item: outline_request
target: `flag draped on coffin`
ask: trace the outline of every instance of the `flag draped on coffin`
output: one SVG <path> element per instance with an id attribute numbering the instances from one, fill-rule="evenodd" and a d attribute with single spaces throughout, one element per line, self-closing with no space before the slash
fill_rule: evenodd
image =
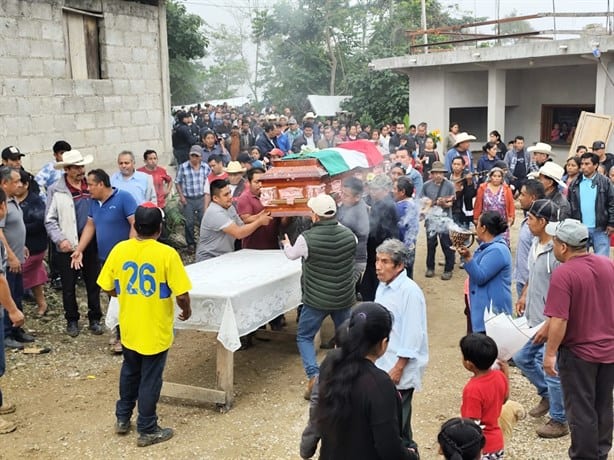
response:
<path id="1" fill-rule="evenodd" d="M 375 145 L 368 141 L 360 141 L 342 143 L 337 147 L 296 154 L 286 155 L 284 159 L 316 158 L 331 176 L 343 173 L 355 168 L 369 168 L 381 163 L 384 159 Z"/>

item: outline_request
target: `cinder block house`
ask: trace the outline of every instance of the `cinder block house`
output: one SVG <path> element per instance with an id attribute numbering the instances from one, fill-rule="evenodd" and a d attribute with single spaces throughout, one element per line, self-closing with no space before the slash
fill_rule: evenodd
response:
<path id="1" fill-rule="evenodd" d="M 170 153 L 170 102 L 165 0 L 1 0 L 0 6 L 0 149 L 10 145 L 18 146 L 27 156 L 23 159 L 25 168 L 34 172 L 51 159 L 51 147 L 56 140 L 63 139 L 84 153 L 94 155 L 96 167 L 114 168 L 117 154 L 122 150 L 132 150 L 138 158 L 146 148 L 152 148 L 163 154 Z"/>

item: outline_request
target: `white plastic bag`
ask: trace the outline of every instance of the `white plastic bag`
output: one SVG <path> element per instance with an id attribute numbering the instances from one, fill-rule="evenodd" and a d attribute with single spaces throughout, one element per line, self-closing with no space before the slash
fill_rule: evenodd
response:
<path id="1" fill-rule="evenodd" d="M 117 297 L 111 297 L 107 310 L 105 320 L 105 324 L 108 329 L 112 330 L 119 325 L 119 303 Z"/>
<path id="2" fill-rule="evenodd" d="M 496 342 L 499 352 L 498 359 L 507 361 L 527 343 L 537 332 L 543 326 L 544 322 L 532 328 L 529 326 L 525 317 L 513 318 L 511 315 L 504 313 L 495 314 L 487 308 L 484 315 L 486 334 Z"/>

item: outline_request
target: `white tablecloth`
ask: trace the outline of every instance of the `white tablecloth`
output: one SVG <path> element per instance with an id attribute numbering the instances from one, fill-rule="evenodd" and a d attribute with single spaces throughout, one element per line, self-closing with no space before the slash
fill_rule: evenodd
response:
<path id="1" fill-rule="evenodd" d="M 192 317 L 186 322 L 175 320 L 176 329 L 194 329 L 218 333 L 217 339 L 231 352 L 240 349 L 240 337 L 254 331 L 274 318 L 300 304 L 301 300 L 301 260 L 292 261 L 287 259 L 282 250 L 241 250 L 185 267 L 194 287 L 190 290 Z"/>

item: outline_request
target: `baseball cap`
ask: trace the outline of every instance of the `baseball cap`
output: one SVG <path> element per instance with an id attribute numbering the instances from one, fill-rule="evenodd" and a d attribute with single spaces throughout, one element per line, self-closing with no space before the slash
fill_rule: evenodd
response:
<path id="1" fill-rule="evenodd" d="M 569 218 L 559 222 L 552 222 L 547 225 L 545 231 L 550 235 L 555 237 L 560 241 L 574 247 L 581 247 L 587 244 L 589 237 L 588 228 L 578 220 Z"/>
<path id="2" fill-rule="evenodd" d="M 297 122 L 296 118 L 292 117 L 288 120 L 288 124 L 290 125 L 297 124 Z"/>
<path id="3" fill-rule="evenodd" d="M 135 221 L 134 225 L 137 232 L 141 233 L 143 227 L 148 228 L 155 228 L 160 226 L 164 218 L 164 211 L 152 202 L 145 202 L 137 207 L 134 216 Z"/>
<path id="4" fill-rule="evenodd" d="M 559 222 L 559 207 L 549 199 L 538 199 L 533 202 L 527 212 L 539 218 L 543 218 L 550 222 Z"/>
<path id="5" fill-rule="evenodd" d="M 25 156 L 26 155 L 22 154 L 18 148 L 14 146 L 9 146 L 2 150 L 1 157 L 4 160 L 19 160 L 20 158 Z"/>
<path id="6" fill-rule="evenodd" d="M 195 155 L 202 156 L 202 148 L 198 145 L 194 145 L 190 148 L 189 155 Z"/>
<path id="7" fill-rule="evenodd" d="M 605 149 L 606 147 L 605 142 L 600 140 L 593 142 L 592 146 L 592 150 L 596 150 Z"/>
<path id="8" fill-rule="evenodd" d="M 320 194 L 315 197 L 310 198 L 307 204 L 310 209 L 317 215 L 321 217 L 333 217 L 336 213 L 337 209 L 336 204 L 334 200 L 330 195 L 324 194 Z"/>

